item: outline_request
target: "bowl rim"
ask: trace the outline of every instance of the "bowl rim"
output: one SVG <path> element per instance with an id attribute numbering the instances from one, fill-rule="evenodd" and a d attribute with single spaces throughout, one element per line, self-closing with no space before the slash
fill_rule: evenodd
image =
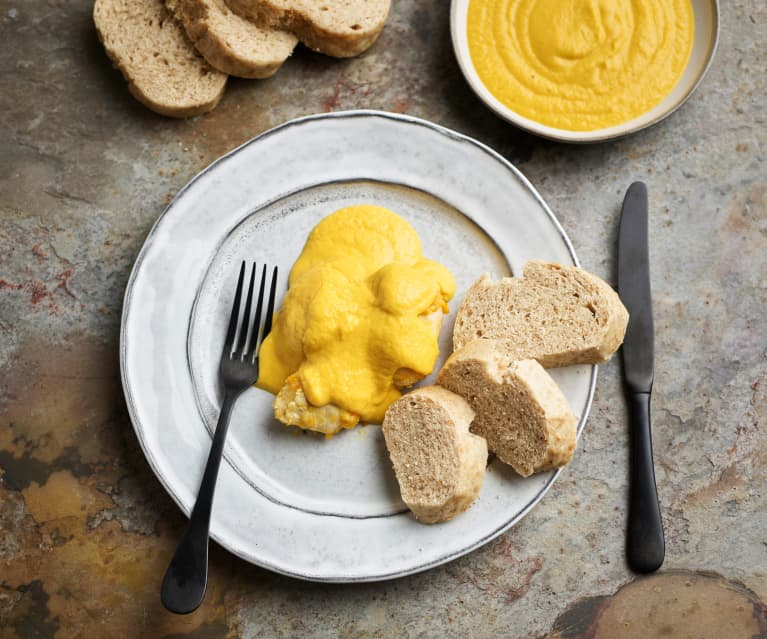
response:
<path id="1" fill-rule="evenodd" d="M 713 31 L 705 63 L 697 77 L 688 90 L 678 101 L 649 121 L 632 126 L 627 126 L 631 121 L 621 124 L 590 131 L 573 131 L 557 128 L 542 124 L 521 115 L 503 104 L 489 91 L 476 72 L 468 54 L 463 56 L 459 44 L 465 29 L 469 0 L 451 0 L 450 17 L 451 38 L 454 54 L 465 80 L 478 98 L 497 115 L 508 122 L 528 132 L 550 140 L 578 144 L 598 143 L 625 137 L 650 127 L 665 119 L 686 103 L 698 87 L 708 72 L 712 64 L 718 47 L 720 34 L 721 12 L 719 0 L 703 0 L 710 3 L 713 11 Z"/>

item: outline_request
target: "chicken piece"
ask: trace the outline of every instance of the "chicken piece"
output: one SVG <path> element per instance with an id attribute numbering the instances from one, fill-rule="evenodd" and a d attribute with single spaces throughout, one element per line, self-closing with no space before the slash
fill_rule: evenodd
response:
<path id="1" fill-rule="evenodd" d="M 332 403 L 319 407 L 311 405 L 307 400 L 297 373 L 287 378 L 286 382 L 275 398 L 273 405 L 275 417 L 284 424 L 298 426 L 303 429 L 324 433 L 328 438 L 345 428 L 349 429 L 354 427 L 359 421 L 359 416 L 354 413 L 340 408 Z"/>

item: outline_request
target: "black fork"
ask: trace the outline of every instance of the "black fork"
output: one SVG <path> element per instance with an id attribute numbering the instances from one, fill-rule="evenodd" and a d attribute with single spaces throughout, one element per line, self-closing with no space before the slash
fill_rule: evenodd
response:
<path id="1" fill-rule="evenodd" d="M 256 382 L 259 372 L 258 354 L 262 341 L 271 330 L 278 269 L 273 267 L 269 295 L 263 327 L 261 320 L 266 283 L 267 269 L 265 265 L 262 270 L 255 314 L 251 323 L 251 315 L 257 265 L 252 266 L 244 310 L 241 314 L 246 263 L 242 262 L 224 348 L 220 362 L 220 375 L 225 392 L 224 400 L 198 494 L 186 531 L 176 550 L 164 577 L 161 592 L 161 599 L 166 608 L 173 612 L 183 614 L 196 610 L 201 603 L 206 590 L 208 567 L 208 541 L 211 510 L 222 453 L 232 407 L 240 394 Z"/>

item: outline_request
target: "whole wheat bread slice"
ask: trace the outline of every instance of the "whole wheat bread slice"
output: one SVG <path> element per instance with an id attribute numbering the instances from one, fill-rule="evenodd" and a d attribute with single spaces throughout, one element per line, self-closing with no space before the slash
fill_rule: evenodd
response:
<path id="1" fill-rule="evenodd" d="M 188 36 L 209 64 L 223 73 L 245 78 L 265 78 L 274 74 L 291 54 L 298 41 L 296 36 L 286 31 L 260 27 L 232 12 L 222 0 L 165 0 L 165 4 L 184 28 Z"/>
<path id="2" fill-rule="evenodd" d="M 151 109 L 163 115 L 174 117 L 189 117 L 210 111 L 216 106 L 224 92 L 227 76 L 211 67 L 197 52 L 179 24 L 170 14 L 161 0 L 95 0 L 93 16 L 98 36 L 114 66 L 122 72 L 134 97 Z"/>
<path id="3" fill-rule="evenodd" d="M 417 389 L 403 396 L 390 406 L 383 421 L 383 434 L 401 491 L 402 498 L 418 520 L 424 523 L 433 523 L 447 521 L 468 508 L 479 494 L 484 478 L 487 459 L 487 445 L 484 439 L 469 432 L 469 425 L 475 414 L 462 398 L 440 387 L 431 386 Z"/>
<path id="4" fill-rule="evenodd" d="M 454 350 L 479 337 L 508 340 L 508 348 L 516 353 L 515 359 L 535 359 L 546 368 L 580 364 L 592 364 L 606 361 L 622 343 L 629 315 L 615 291 L 600 278 L 580 268 L 538 261 L 530 261 L 525 264 L 522 278 L 508 277 L 494 283 L 486 274 L 471 286 L 457 313 L 453 336 Z"/>
<path id="5" fill-rule="evenodd" d="M 262 26 L 291 31 L 309 48 L 331 56 L 342 58 L 355 56 L 368 48 L 375 42 L 384 26 L 390 7 L 390 0 L 226 0 L 227 4 L 238 14 Z"/>
<path id="6" fill-rule="evenodd" d="M 471 426 L 471 431 L 485 438 L 489 450 L 523 476 L 559 467 L 571 460 L 576 444 L 575 419 L 563 394 L 549 374 L 533 359 L 516 361 L 514 351 L 507 348 L 505 342 L 478 338 L 452 354 L 439 373 L 436 383 L 465 398 L 476 414 Z"/>

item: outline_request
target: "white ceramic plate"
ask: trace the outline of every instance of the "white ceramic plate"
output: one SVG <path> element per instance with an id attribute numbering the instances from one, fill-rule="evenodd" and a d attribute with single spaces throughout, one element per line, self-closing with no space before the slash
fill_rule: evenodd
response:
<path id="1" fill-rule="evenodd" d="M 191 511 L 211 440 L 221 398 L 216 373 L 239 264 L 244 258 L 281 267 L 280 298 L 290 269 L 312 227 L 324 216 L 350 203 L 372 203 L 389 207 L 411 222 L 422 238 L 425 254 L 446 264 L 458 280 L 457 301 L 480 274 L 487 271 L 499 276 L 517 272 L 530 257 L 577 264 L 572 247 L 552 213 L 526 179 L 498 154 L 469 138 L 421 120 L 376 112 L 358 111 L 305 118 L 287 123 L 254 139 L 213 163 L 181 190 L 153 227 L 134 267 L 125 296 L 121 337 L 121 372 L 130 415 L 146 457 L 163 485 L 187 515 Z M 403 506 L 378 425 L 359 427 L 328 440 L 274 422 L 269 393 L 253 388 L 242 396 L 234 409 L 212 515 L 211 535 L 217 542 L 249 562 L 303 579 L 343 582 L 380 580 L 421 571 L 457 557 L 493 539 L 520 519 L 548 491 L 556 472 L 522 479 L 497 462 L 491 464 L 479 499 L 468 512 L 443 525 L 420 525 Z M 596 367 L 582 366 L 552 371 L 584 426 L 596 378 Z M 449 348 L 453 315 L 443 328 L 441 347 L 444 360 Z"/>
<path id="2" fill-rule="evenodd" d="M 483 102 L 502 118 L 530 132 L 547 138 L 574 143 L 599 142 L 628 135 L 659 122 L 671 114 L 689 98 L 702 80 L 711 64 L 717 47 L 719 28 L 719 0 L 692 0 L 695 22 L 695 32 L 692 52 L 682 77 L 667 97 L 653 109 L 623 124 L 591 131 L 572 131 L 551 127 L 522 116 L 500 102 L 487 88 L 477 74 L 470 56 L 467 34 L 467 13 L 470 0 L 451 0 L 451 31 L 454 50 L 460 67 L 471 88 Z"/>

